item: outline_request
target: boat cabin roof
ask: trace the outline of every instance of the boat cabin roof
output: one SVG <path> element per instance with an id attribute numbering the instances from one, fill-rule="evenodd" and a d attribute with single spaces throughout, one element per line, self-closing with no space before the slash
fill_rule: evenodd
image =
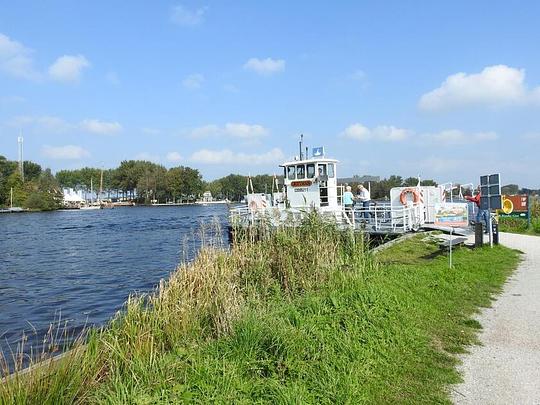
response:
<path id="1" fill-rule="evenodd" d="M 279 165 L 279 167 L 284 167 L 297 165 L 302 164 L 324 163 L 338 163 L 339 161 L 335 159 L 327 158 L 308 158 L 310 159 L 297 160 L 286 162 Z"/>

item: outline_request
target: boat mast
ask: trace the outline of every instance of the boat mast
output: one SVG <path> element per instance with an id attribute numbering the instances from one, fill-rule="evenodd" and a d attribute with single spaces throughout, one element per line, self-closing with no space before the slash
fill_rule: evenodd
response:
<path id="1" fill-rule="evenodd" d="M 98 201 L 101 201 L 100 198 L 103 192 L 103 167 L 101 170 L 100 182 L 100 186 L 99 195 Z"/>

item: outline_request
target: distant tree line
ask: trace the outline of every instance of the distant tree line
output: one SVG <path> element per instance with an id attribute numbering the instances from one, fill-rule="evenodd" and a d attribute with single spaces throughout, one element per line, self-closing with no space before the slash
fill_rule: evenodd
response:
<path id="1" fill-rule="evenodd" d="M 395 187 L 410 187 L 418 185 L 418 178 L 414 177 L 409 177 L 404 179 L 402 176 L 392 175 L 387 178 L 381 179 L 380 181 L 376 181 L 368 182 L 371 190 L 371 199 L 383 199 L 388 198 L 390 194 L 390 190 Z M 420 185 L 427 186 L 437 186 L 437 183 L 433 180 L 427 179 L 429 180 L 422 180 Z M 353 192 L 359 183 L 354 182 L 347 185 L 353 186 Z M 364 183 L 364 187 L 368 187 L 368 183 Z"/>
<path id="2" fill-rule="evenodd" d="M 540 189 L 520 188 L 519 185 L 515 184 L 507 184 L 509 185 L 502 186 L 501 189 L 502 194 L 510 195 L 519 194 L 536 195 L 540 195 Z"/>
<path id="3" fill-rule="evenodd" d="M 179 166 L 168 169 L 161 165 L 147 161 L 135 160 L 124 161 L 116 168 L 103 170 L 89 167 L 73 170 L 61 170 L 54 176 L 49 169 L 43 169 L 39 164 L 29 161 L 24 162 L 24 182 L 20 175 L 17 162 L 8 160 L 0 155 L 0 206 L 8 206 L 10 202 L 10 190 L 13 190 L 13 205 L 27 208 L 47 210 L 55 209 L 61 206 L 62 196 L 61 187 L 68 187 L 89 192 L 92 180 L 94 191 L 99 191 L 102 175 L 103 177 L 103 198 L 123 198 L 145 203 L 157 200 L 161 202 L 172 201 L 193 201 L 199 198 L 204 191 L 210 191 L 215 198 L 239 201 L 246 195 L 248 177 L 238 174 L 231 174 L 209 182 L 203 180 L 199 170 L 185 166 Z M 413 177 L 403 178 L 397 175 L 393 175 L 379 181 L 370 182 L 372 199 L 382 199 L 388 197 L 392 187 L 417 186 L 418 179 Z M 263 174 L 251 177 L 251 184 L 255 193 L 271 193 L 274 179 L 272 175 Z M 537 194 L 540 190 L 520 189 L 518 185 L 510 184 L 501 188 L 504 194 L 515 194 L 520 193 Z M 437 186 L 435 180 L 422 180 L 421 184 L 427 186 Z M 279 175 L 278 180 L 281 189 L 283 177 Z M 351 183 L 350 186 L 356 187 L 358 183 Z"/>
<path id="4" fill-rule="evenodd" d="M 175 167 L 168 169 L 161 165 L 152 162 L 137 160 L 122 161 L 119 167 L 112 169 L 104 170 L 87 167 L 75 170 L 61 170 L 56 174 L 56 178 L 62 187 L 67 187 L 89 191 L 92 179 L 94 191 L 100 190 L 102 172 L 103 174 L 103 193 L 108 197 L 116 197 L 128 199 L 143 203 L 149 203 L 153 201 L 167 202 L 194 201 L 205 191 L 210 191 L 215 198 L 227 198 L 233 201 L 240 201 L 246 193 L 247 177 L 237 174 L 233 174 L 208 182 L 204 182 L 198 169 L 182 166 Z M 252 177 L 253 188 L 255 192 L 271 192 L 273 175 L 259 175 Z"/>
<path id="5" fill-rule="evenodd" d="M 41 210 L 53 210 L 59 208 L 62 202 L 62 194 L 59 183 L 49 169 L 43 169 L 39 164 L 29 161 L 25 161 L 23 165 L 24 171 L 24 182 L 20 172 L 18 162 L 7 160 L 4 156 L 0 156 L 0 206 L 9 206 L 11 203 L 11 194 L 13 197 L 13 206 Z"/>

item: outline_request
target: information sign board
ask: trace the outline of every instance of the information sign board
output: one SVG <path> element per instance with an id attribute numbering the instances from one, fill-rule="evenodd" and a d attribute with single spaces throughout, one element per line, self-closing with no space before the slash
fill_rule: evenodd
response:
<path id="1" fill-rule="evenodd" d="M 529 213 L 529 195 L 503 195 L 502 202 L 502 207 L 499 213 L 499 217 L 507 217 L 528 219 Z"/>
<path id="2" fill-rule="evenodd" d="M 464 227 L 468 226 L 468 205 L 465 203 L 436 203 L 434 209 L 435 207 L 435 217 L 434 224 L 441 226 L 460 227 Z"/>

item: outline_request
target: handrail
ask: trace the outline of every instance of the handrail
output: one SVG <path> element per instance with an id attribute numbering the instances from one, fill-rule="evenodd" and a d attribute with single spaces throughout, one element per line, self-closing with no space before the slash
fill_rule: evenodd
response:
<path id="1" fill-rule="evenodd" d="M 378 204 L 366 208 L 357 206 L 350 209 L 341 206 L 334 210 L 330 209 L 320 210 L 323 215 L 334 220 L 338 225 L 365 229 L 369 232 L 394 233 L 402 233 L 417 230 L 424 222 L 424 216 L 423 205 L 417 203 L 407 206 L 397 207 L 390 204 Z M 280 225 L 293 226 L 304 218 L 311 211 L 310 207 L 305 209 L 297 208 L 286 208 L 268 207 L 263 209 L 251 210 L 247 206 L 231 208 L 230 213 L 231 221 L 243 225 L 250 225 L 267 220 L 271 225 Z"/>

